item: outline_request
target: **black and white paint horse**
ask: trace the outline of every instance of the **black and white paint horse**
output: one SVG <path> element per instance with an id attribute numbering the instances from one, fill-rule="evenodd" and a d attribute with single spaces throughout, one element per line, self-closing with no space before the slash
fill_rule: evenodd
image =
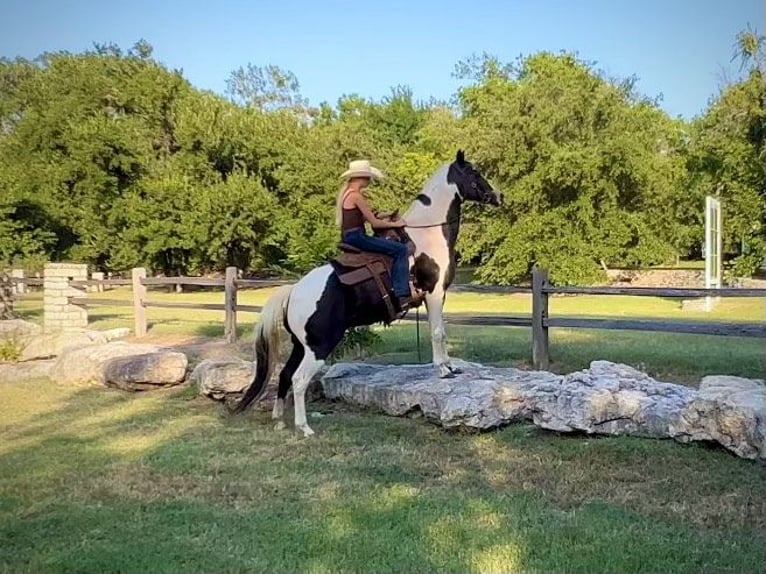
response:
<path id="1" fill-rule="evenodd" d="M 280 288 L 265 304 L 255 331 L 256 375 L 234 410 L 240 412 L 261 396 L 272 374 L 276 359 L 280 328 L 284 327 L 290 335 L 293 345 L 292 351 L 279 376 L 279 389 L 272 416 L 277 422 L 277 428 L 284 428 L 283 415 L 285 398 L 292 385 L 294 398 L 295 426 L 307 436 L 314 434 L 306 421 L 305 392 L 309 382 L 351 327 L 383 321 L 387 317 L 383 304 L 365 306 L 365 302 L 340 283 L 330 263 L 312 270 L 295 284 Z M 454 279 L 456 261 L 455 246 L 457 239 L 463 202 L 470 201 L 492 205 L 500 205 L 502 197 L 463 155 L 459 150 L 454 161 L 443 165 L 427 182 L 404 216 L 407 226 L 404 231 L 415 244 L 415 251 L 409 262 L 417 285 L 424 289 L 432 342 L 433 360 L 438 376 L 448 377 L 459 371 L 452 365 L 448 355 L 442 314 L 446 291 Z"/>

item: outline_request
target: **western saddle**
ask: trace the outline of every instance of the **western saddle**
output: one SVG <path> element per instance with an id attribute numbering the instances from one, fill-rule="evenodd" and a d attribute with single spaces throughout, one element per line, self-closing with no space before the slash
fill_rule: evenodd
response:
<path id="1" fill-rule="evenodd" d="M 331 262 L 341 283 L 346 286 L 352 287 L 372 279 L 377 286 L 382 300 L 385 304 L 388 314 L 389 322 L 404 316 L 410 307 L 419 306 L 422 301 L 422 297 L 411 298 L 410 303 L 398 310 L 392 300 L 392 285 L 391 281 L 393 258 L 383 254 L 364 251 L 342 242 L 338 246 L 341 253 L 332 259 Z M 410 241 L 407 248 L 411 254 L 414 250 L 414 246 Z"/>

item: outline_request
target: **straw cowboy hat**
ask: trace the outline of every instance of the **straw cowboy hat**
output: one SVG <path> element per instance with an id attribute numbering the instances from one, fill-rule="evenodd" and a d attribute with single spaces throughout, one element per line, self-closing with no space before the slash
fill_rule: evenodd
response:
<path id="1" fill-rule="evenodd" d="M 383 179 L 385 176 L 380 170 L 371 165 L 369 160 L 354 160 L 349 163 L 349 168 L 341 176 L 342 179 L 349 179 L 355 177 L 364 177 L 378 179 Z"/>

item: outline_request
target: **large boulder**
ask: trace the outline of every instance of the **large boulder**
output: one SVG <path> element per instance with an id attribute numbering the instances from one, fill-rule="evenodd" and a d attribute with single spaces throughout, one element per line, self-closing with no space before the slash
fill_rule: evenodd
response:
<path id="1" fill-rule="evenodd" d="M 67 349 L 58 357 L 50 375 L 53 380 L 62 384 L 83 385 L 105 384 L 104 367 L 108 361 L 116 357 L 132 356 L 158 352 L 164 349 L 158 345 L 116 341 L 77 348 Z"/>
<path id="2" fill-rule="evenodd" d="M 766 458 L 766 385 L 763 380 L 747 379 L 741 377 L 716 375 L 703 378 L 700 384 L 699 389 L 683 414 L 684 430 L 686 434 L 685 440 L 712 440 L 722 444 L 742 457 L 751 458 Z"/>
<path id="3" fill-rule="evenodd" d="M 341 363 L 332 366 L 322 378 L 324 393 L 327 398 L 375 408 L 392 415 L 401 416 L 413 411 L 421 411 L 426 418 L 446 427 L 494 428 L 513 421 L 528 420 L 541 427 L 561 432 L 576 431 L 595 434 L 623 434 L 659 438 L 671 438 L 684 442 L 692 440 L 716 441 L 740 456 L 748 458 L 766 458 L 766 389 L 762 381 L 729 377 L 707 377 L 698 390 L 680 385 L 660 382 L 631 367 L 604 361 L 594 361 L 588 369 L 565 375 L 557 375 L 542 371 L 526 371 L 510 368 L 496 368 L 456 361 L 464 372 L 451 379 L 436 379 L 431 365 L 407 365 L 403 366 Z"/>
<path id="4" fill-rule="evenodd" d="M 199 393 L 215 400 L 224 401 L 231 399 L 237 400 L 254 379 L 256 363 L 237 359 L 205 359 L 198 364 L 189 377 L 190 382 L 197 385 Z M 254 403 L 252 408 L 256 410 L 268 410 L 272 409 L 279 385 L 272 383 L 267 385 L 261 397 Z M 326 367 L 322 367 L 312 379 L 307 389 L 307 396 L 309 400 L 322 397 L 323 393 L 320 381 L 321 376 L 326 372 Z M 275 367 L 275 372 L 279 373 L 284 366 L 278 363 Z M 291 394 L 286 399 L 291 400 Z"/>
<path id="5" fill-rule="evenodd" d="M 22 351 L 19 361 L 26 361 L 60 356 L 65 350 L 101 344 L 126 336 L 130 331 L 124 328 L 104 331 L 99 331 L 84 329 L 61 330 L 42 334 L 32 338 Z"/>
<path id="6" fill-rule="evenodd" d="M 149 390 L 176 385 L 184 381 L 188 360 L 185 354 L 175 351 L 159 351 L 150 353 L 115 357 L 106 361 L 103 366 L 103 378 L 106 385 L 124 390 L 135 391 Z"/>
<path id="7" fill-rule="evenodd" d="M 222 360 L 205 359 L 196 366 L 189 378 L 190 382 L 197 385 L 200 393 L 215 400 L 224 400 L 229 397 L 239 396 L 252 381 L 255 373 L 255 363 L 238 359 Z"/>
<path id="8" fill-rule="evenodd" d="M 6 320 L 0 320 L 0 343 L 7 341 L 11 341 L 21 349 L 22 349 L 32 340 L 42 332 L 42 328 L 37 324 L 21 319 L 10 319 Z"/>
<path id="9" fill-rule="evenodd" d="M 28 345 L 23 349 L 19 361 L 26 361 L 43 359 L 60 356 L 65 350 L 107 343 L 106 338 L 97 331 L 75 330 L 70 331 L 66 330 L 62 330 L 53 332 L 41 334 L 30 341 Z"/>
<path id="10" fill-rule="evenodd" d="M 652 437 L 670 437 L 681 433 L 681 414 L 696 392 L 688 387 L 655 381 L 646 374 L 626 365 L 612 363 L 607 361 L 594 361 L 588 369 L 563 376 L 555 387 L 544 387 L 537 385 L 533 393 L 527 397 L 529 402 L 534 405 L 533 422 L 543 428 L 564 432 L 579 431 L 603 434 L 627 434 Z"/>

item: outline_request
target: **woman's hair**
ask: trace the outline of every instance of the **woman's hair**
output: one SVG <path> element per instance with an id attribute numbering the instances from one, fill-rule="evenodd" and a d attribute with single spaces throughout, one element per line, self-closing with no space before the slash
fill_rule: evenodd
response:
<path id="1" fill-rule="evenodd" d="M 341 186 L 337 195 L 336 202 L 336 218 L 335 216 L 336 225 L 340 227 L 342 224 L 342 217 L 343 219 L 342 211 L 343 207 L 342 206 L 345 195 L 346 189 L 347 191 L 348 182 L 344 182 Z"/>

